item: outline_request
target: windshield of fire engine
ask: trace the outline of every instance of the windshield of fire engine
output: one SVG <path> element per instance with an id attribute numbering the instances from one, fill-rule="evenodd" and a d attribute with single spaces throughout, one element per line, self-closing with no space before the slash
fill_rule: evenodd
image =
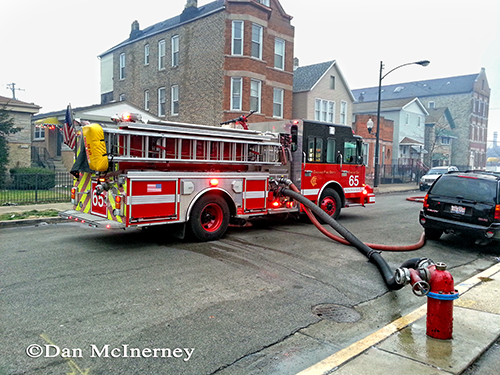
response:
<path id="1" fill-rule="evenodd" d="M 358 162 L 358 157 L 360 154 L 360 150 L 358 150 L 358 143 L 355 139 L 351 141 L 345 141 L 344 144 L 344 153 L 343 158 L 344 163 L 350 163 L 354 164 Z"/>

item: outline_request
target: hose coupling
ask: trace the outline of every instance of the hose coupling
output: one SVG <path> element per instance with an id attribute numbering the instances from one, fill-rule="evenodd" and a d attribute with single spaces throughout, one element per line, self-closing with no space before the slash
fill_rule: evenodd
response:
<path id="1" fill-rule="evenodd" d="M 404 267 L 401 267 L 395 270 L 394 281 L 399 285 L 407 285 L 410 281 L 410 273 L 409 269 Z"/>
<path id="2" fill-rule="evenodd" d="M 278 184 L 283 184 L 287 186 L 289 186 L 293 183 L 289 178 L 282 177 L 278 178 Z"/>

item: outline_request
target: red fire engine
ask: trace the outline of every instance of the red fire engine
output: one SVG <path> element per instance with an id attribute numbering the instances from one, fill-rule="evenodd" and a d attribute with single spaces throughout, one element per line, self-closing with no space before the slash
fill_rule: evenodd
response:
<path id="1" fill-rule="evenodd" d="M 112 228 L 143 227 L 156 225 L 171 224 L 179 236 L 183 237 L 187 230 L 200 240 L 214 240 L 220 238 L 226 231 L 230 222 L 242 222 L 254 216 L 300 212 L 300 206 L 292 198 L 276 196 L 271 189 L 272 179 L 283 177 L 291 179 L 304 195 L 336 219 L 342 207 L 375 203 L 375 197 L 371 188 L 365 184 L 365 168 L 362 158 L 362 138 L 354 135 L 350 127 L 305 120 L 256 123 L 245 129 L 248 116 L 228 121 L 219 127 L 161 121 L 149 121 L 146 125 L 129 116 L 126 120 L 122 119 L 108 124 L 94 124 L 83 127 L 75 164 L 71 172 L 77 177 L 70 197 L 75 209 L 62 212 L 60 216 L 95 227 Z M 223 127 L 231 124 L 243 125 L 243 129 Z"/>

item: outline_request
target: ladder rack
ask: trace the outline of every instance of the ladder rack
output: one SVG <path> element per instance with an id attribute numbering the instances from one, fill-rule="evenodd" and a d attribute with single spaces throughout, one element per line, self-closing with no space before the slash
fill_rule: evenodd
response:
<path id="1" fill-rule="evenodd" d="M 103 127 L 107 150 L 113 157 L 113 161 L 123 162 L 168 163 L 172 162 L 179 163 L 240 164 L 280 165 L 282 161 L 281 145 L 278 140 L 278 134 L 236 129 L 219 128 L 201 125 L 156 121 L 148 124 L 136 123 L 121 123 L 119 128 L 113 127 Z"/>

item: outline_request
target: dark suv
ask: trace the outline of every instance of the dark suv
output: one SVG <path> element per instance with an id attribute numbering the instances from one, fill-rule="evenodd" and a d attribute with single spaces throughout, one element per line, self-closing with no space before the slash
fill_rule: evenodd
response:
<path id="1" fill-rule="evenodd" d="M 486 172 L 468 171 L 466 172 L 452 172 L 441 175 L 431 187 L 424 199 L 423 208 L 420 212 L 420 223 L 424 228 L 427 239 L 438 240 L 443 232 L 460 234 L 475 240 L 479 243 L 489 242 L 493 240 L 500 240 L 500 212 L 499 189 L 500 174 Z"/>

